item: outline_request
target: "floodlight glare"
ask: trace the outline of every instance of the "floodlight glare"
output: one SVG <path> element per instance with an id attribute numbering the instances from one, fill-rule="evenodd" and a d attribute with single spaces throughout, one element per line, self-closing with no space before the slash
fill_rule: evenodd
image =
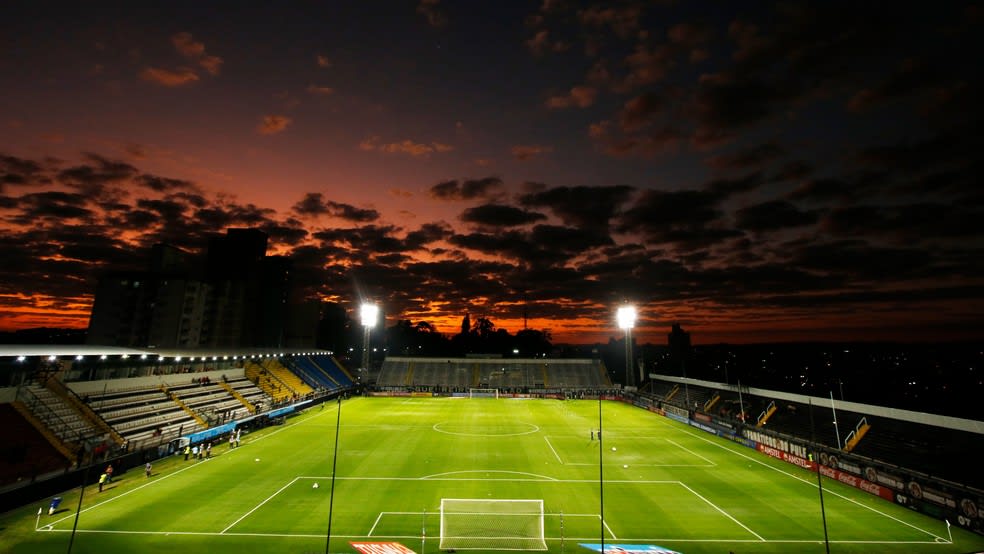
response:
<path id="1" fill-rule="evenodd" d="M 368 327 L 372 327 L 376 324 L 379 308 L 373 304 L 363 304 L 361 308 L 361 321 L 363 326 Z"/>
<path id="2" fill-rule="evenodd" d="M 636 310 L 634 306 L 622 306 L 617 311 L 617 321 L 620 329 L 629 329 L 633 328 L 636 320 L 637 314 Z"/>

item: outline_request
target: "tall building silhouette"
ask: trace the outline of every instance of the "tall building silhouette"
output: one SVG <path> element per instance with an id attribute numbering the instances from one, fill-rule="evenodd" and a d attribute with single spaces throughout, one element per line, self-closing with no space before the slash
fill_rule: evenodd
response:
<path id="1" fill-rule="evenodd" d="M 317 315 L 306 317 L 312 309 L 297 310 L 302 321 L 294 321 L 288 330 L 291 293 L 291 261 L 283 256 L 266 256 L 267 234 L 255 229 L 228 229 L 226 234 L 209 239 L 206 256 L 202 260 L 169 245 L 154 245 L 147 271 L 111 272 L 100 279 L 91 317 L 87 342 L 91 344 L 145 347 L 273 347 L 313 345 Z M 309 318 L 312 331 L 303 326 Z"/>

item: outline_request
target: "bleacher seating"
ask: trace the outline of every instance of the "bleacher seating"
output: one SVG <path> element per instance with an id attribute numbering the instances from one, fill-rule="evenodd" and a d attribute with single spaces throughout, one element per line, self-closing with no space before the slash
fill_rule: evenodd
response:
<path id="1" fill-rule="evenodd" d="M 421 358 L 389 357 L 384 360 L 375 385 L 382 387 L 434 387 L 458 390 L 471 388 L 524 389 L 532 388 L 587 389 L 609 388 L 611 385 L 599 360 L 576 360 L 566 359 L 546 360 L 483 358 Z"/>

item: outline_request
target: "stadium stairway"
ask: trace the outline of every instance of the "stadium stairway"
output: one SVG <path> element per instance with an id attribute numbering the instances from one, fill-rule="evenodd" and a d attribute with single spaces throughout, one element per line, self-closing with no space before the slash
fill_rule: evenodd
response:
<path id="1" fill-rule="evenodd" d="M 244 375 L 265 393 L 272 398 L 274 402 L 278 402 L 288 398 L 291 394 L 288 388 L 273 376 L 262 366 L 248 360 L 244 365 Z"/>
<path id="2" fill-rule="evenodd" d="M 843 448 L 845 451 L 849 452 L 853 451 L 860 441 L 867 433 L 871 427 L 866 418 L 862 418 L 862 419 L 855 428 L 849 435 L 845 441 Z"/>
<path id="3" fill-rule="evenodd" d="M 225 389 L 228 393 L 239 401 L 247 409 L 250 414 L 256 413 L 256 407 L 252 404 L 236 390 L 231 387 L 228 383 L 224 382 L 219 382 L 220 386 Z"/>
<path id="4" fill-rule="evenodd" d="M 270 358 L 261 363 L 261 364 L 269 373 L 277 378 L 291 391 L 291 394 L 295 394 L 299 396 L 303 396 L 313 392 L 313 388 L 304 382 L 297 376 L 275 358 Z"/>
<path id="5" fill-rule="evenodd" d="M 84 402 L 78 396 L 75 392 L 68 388 L 57 378 L 50 378 L 45 383 L 45 387 L 56 395 L 61 398 L 64 403 L 74 409 L 78 417 L 82 418 L 89 422 L 93 427 L 101 431 L 107 435 L 118 445 L 122 445 L 124 441 L 123 437 L 97 413 L 93 410 Z"/>
<path id="6" fill-rule="evenodd" d="M 194 411 L 175 394 L 169 391 L 166 386 L 162 384 L 161 389 L 169 398 L 196 421 L 200 426 L 207 428 L 208 426 L 207 422 L 198 414 Z"/>
<path id="7" fill-rule="evenodd" d="M 773 400 L 762 413 L 758 416 L 756 426 L 761 427 L 765 425 L 771 417 L 771 416 L 777 412 L 777 408 Z"/>

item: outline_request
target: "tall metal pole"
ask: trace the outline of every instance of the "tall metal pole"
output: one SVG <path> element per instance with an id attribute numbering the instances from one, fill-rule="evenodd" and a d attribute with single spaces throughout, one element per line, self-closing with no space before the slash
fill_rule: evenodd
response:
<path id="1" fill-rule="evenodd" d="M 739 397 L 740 407 L 740 412 L 741 420 L 744 424 L 745 419 L 744 416 L 744 412 L 742 392 L 741 388 L 740 379 L 737 380 Z"/>
<path id="2" fill-rule="evenodd" d="M 818 480 L 818 488 L 824 535 L 824 540 L 826 553 L 829 554 L 830 550 L 828 531 L 826 522 L 821 473 L 819 463 L 819 456 L 814 456 L 814 462 Z M 813 411 L 812 398 L 809 399 L 809 409 L 811 433 L 811 441 L 814 452 L 816 451 L 816 440 Z"/>
<path id="3" fill-rule="evenodd" d="M 82 506 L 84 493 L 90 469 L 93 464 L 93 459 L 91 457 L 90 462 L 84 467 L 82 485 L 80 489 L 79 499 L 72 530 L 68 546 L 67 553 L 71 554 L 75 536 L 76 535 L 78 522 Z M 84 454 L 78 457 L 79 462 L 83 461 Z"/>
<path id="4" fill-rule="evenodd" d="M 598 429 L 599 451 L 599 483 L 600 505 L 600 535 L 601 553 L 604 554 L 605 550 L 605 534 L 604 511 L 604 491 L 603 468 L 603 461 L 604 447 L 602 435 L 602 395 L 599 391 L 598 400 Z"/>
<path id="5" fill-rule="evenodd" d="M 340 392 L 337 397 L 337 409 L 336 422 L 335 439 L 331 479 L 331 484 L 327 532 L 326 543 L 326 554 L 330 554 L 330 543 L 332 520 L 334 491 L 335 487 L 335 482 L 340 424 L 341 400 L 342 396 Z"/>
<path id="6" fill-rule="evenodd" d="M 369 354 L 370 342 L 370 337 L 371 327 L 367 325 L 364 326 L 363 346 L 362 367 L 363 371 L 368 371 L 370 358 Z"/>
<path id="7" fill-rule="evenodd" d="M 631 328 L 626 328 L 625 333 L 625 385 L 630 387 L 633 383 L 632 364 Z"/>
<path id="8" fill-rule="evenodd" d="M 841 442 L 839 434 L 839 429 L 834 402 L 832 391 L 830 391 L 830 395 L 831 405 L 833 416 L 833 424 L 835 428 L 835 431 L 837 443 L 837 448 L 840 449 L 842 448 Z"/>

